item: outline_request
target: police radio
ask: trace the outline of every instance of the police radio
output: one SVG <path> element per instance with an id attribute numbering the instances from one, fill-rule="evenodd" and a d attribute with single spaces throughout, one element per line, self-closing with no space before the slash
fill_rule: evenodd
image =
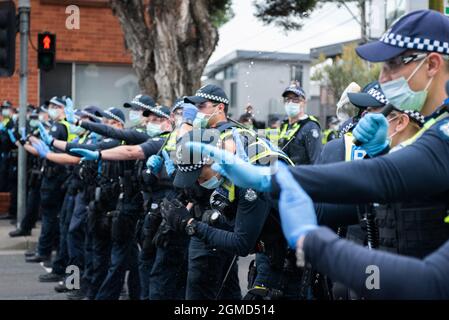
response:
<path id="1" fill-rule="evenodd" d="M 388 103 L 383 109 L 381 113 L 383 115 L 386 117 L 393 111 L 394 107 L 391 103 Z M 353 140 L 354 145 L 359 146 L 363 145 L 362 144 L 361 142 L 356 139 Z M 448 82 L 446 85 L 446 89 L 448 89 Z"/>

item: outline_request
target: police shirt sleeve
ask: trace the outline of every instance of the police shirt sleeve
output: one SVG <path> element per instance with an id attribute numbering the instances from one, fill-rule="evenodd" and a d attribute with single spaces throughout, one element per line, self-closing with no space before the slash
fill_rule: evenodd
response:
<path id="1" fill-rule="evenodd" d="M 58 140 L 65 141 L 67 141 L 68 137 L 67 127 L 62 124 L 58 123 L 54 123 L 51 127 L 49 131 L 49 134 L 53 137 Z"/>
<path id="2" fill-rule="evenodd" d="M 413 144 L 393 153 L 373 159 L 324 165 L 304 166 L 298 166 L 290 169 L 294 177 L 311 197 L 315 201 L 334 203 L 360 203 L 373 202 L 386 203 L 396 201 L 405 201 L 443 193 L 449 189 L 449 142 L 449 133 L 446 139 L 443 133 L 439 132 L 439 125 L 430 129 L 419 139 Z M 272 179 L 274 193 L 280 191 L 275 179 Z"/>
<path id="3" fill-rule="evenodd" d="M 341 239 L 329 229 L 322 227 L 310 232 L 305 238 L 303 248 L 305 259 L 311 263 L 318 271 L 327 275 L 333 280 L 341 283 L 355 291 L 360 297 L 372 299 L 449 299 L 449 276 L 447 272 L 449 265 L 449 241 L 422 261 L 415 258 L 401 256 L 374 250 L 370 250 L 346 240 Z M 369 276 L 373 277 L 371 281 L 366 280 Z"/>
<path id="4" fill-rule="evenodd" d="M 147 158 L 158 153 L 165 141 L 165 138 L 153 138 L 139 145 L 142 149 L 145 156 L 145 158 Z"/>
<path id="5" fill-rule="evenodd" d="M 119 129 L 103 124 L 95 123 L 86 121 L 82 121 L 80 126 L 86 129 L 97 133 L 103 136 L 108 137 L 115 139 L 124 141 L 128 144 L 132 144 L 133 145 L 142 143 L 150 138 L 146 133 L 145 133 L 132 129 Z"/>

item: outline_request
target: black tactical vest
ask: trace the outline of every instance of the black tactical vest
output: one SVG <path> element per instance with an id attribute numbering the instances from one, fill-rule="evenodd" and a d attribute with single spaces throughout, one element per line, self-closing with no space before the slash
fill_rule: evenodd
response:
<path id="1" fill-rule="evenodd" d="M 394 204 L 382 205 L 376 206 L 376 220 L 379 230 L 379 249 L 410 256 L 420 258 L 424 257 L 434 251 L 449 239 L 449 224 L 443 222 L 448 213 L 448 208 L 447 204 L 416 203 L 396 203 Z"/>

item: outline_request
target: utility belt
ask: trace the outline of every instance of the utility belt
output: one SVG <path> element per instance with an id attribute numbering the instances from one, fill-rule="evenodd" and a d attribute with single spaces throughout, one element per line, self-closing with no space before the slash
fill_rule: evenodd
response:
<path id="1" fill-rule="evenodd" d="M 39 169 L 33 169 L 29 172 L 28 185 L 26 185 L 30 188 L 38 187 L 42 178 L 42 171 Z"/>
<path id="2" fill-rule="evenodd" d="M 48 165 L 48 161 L 44 167 L 43 174 L 43 175 L 45 178 L 50 179 L 56 177 L 61 177 L 61 180 L 67 173 L 66 169 L 64 166 L 58 165 Z"/>
<path id="3" fill-rule="evenodd" d="M 431 253 L 449 239 L 449 224 L 443 222 L 448 215 L 448 205 L 443 203 L 437 204 L 415 203 L 408 204 L 399 203 L 385 205 L 377 205 L 376 210 L 376 222 L 379 228 L 379 248 L 388 251 L 421 258 Z"/>

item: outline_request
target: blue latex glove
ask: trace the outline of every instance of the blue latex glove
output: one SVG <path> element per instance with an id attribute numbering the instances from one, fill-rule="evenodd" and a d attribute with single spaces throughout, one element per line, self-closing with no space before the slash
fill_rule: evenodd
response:
<path id="1" fill-rule="evenodd" d="M 162 167 L 163 161 L 162 157 L 158 155 L 154 155 L 150 156 L 146 163 L 147 168 L 151 171 L 150 172 L 156 175 L 160 173 Z"/>
<path id="2" fill-rule="evenodd" d="M 66 119 L 69 123 L 74 124 L 76 123 L 76 119 L 75 114 L 73 107 L 73 103 L 71 99 L 67 97 L 66 102 L 66 106 L 64 109 L 66 117 Z"/>
<path id="3" fill-rule="evenodd" d="M 358 141 L 362 143 L 362 147 L 367 153 L 371 157 L 376 156 L 388 147 L 389 143 L 388 138 L 388 122 L 386 118 L 382 114 L 374 113 L 369 113 L 360 120 L 357 125 L 353 131 L 353 135 Z"/>
<path id="4" fill-rule="evenodd" d="M 272 175 L 271 168 L 253 165 L 243 160 L 244 155 L 240 154 L 235 155 L 222 149 L 209 145 L 197 142 L 188 142 L 187 146 L 191 148 L 192 152 L 202 153 L 203 157 L 208 156 L 215 161 L 211 168 L 234 183 L 236 185 L 242 188 L 251 188 L 257 191 L 266 192 L 271 191 L 271 181 Z"/>
<path id="5" fill-rule="evenodd" d="M 279 209 L 281 220 L 281 224 L 285 238 L 286 238 L 290 247 L 295 248 L 298 240 L 301 236 L 305 235 L 310 231 L 317 228 L 317 220 L 313 202 L 307 194 L 296 181 L 285 164 L 281 163 L 279 165 L 279 169 L 276 175 L 276 179 L 281 189 L 279 204 Z"/>
<path id="6" fill-rule="evenodd" d="M 194 105 L 189 103 L 184 103 L 183 106 L 183 112 L 182 116 L 183 122 L 187 123 L 192 124 L 198 112 L 198 108 Z"/>
<path id="7" fill-rule="evenodd" d="M 33 142 L 32 145 L 36 150 L 41 158 L 46 158 L 47 155 L 50 151 L 48 146 L 43 142 L 39 140 L 38 142 Z"/>
<path id="8" fill-rule="evenodd" d="M 8 129 L 7 131 L 11 142 L 14 144 L 18 141 L 17 140 L 14 134 L 14 129 Z"/>
<path id="9" fill-rule="evenodd" d="M 5 127 L 3 123 L 0 123 L 0 131 L 5 131 Z"/>
<path id="10" fill-rule="evenodd" d="M 39 121 L 38 127 L 41 139 L 43 141 L 50 147 L 54 139 L 45 129 L 42 123 L 40 122 Z"/>
<path id="11" fill-rule="evenodd" d="M 77 154 L 81 156 L 83 161 L 98 160 L 100 156 L 100 155 L 99 151 L 93 151 L 85 149 L 79 148 L 72 148 L 71 150 L 70 148 L 70 152 Z"/>
<path id="12" fill-rule="evenodd" d="M 165 150 L 163 150 L 162 153 L 162 155 L 164 159 L 164 165 L 168 176 L 172 176 L 175 171 L 175 167 L 173 161 L 171 160 L 169 155 L 167 151 Z"/>

